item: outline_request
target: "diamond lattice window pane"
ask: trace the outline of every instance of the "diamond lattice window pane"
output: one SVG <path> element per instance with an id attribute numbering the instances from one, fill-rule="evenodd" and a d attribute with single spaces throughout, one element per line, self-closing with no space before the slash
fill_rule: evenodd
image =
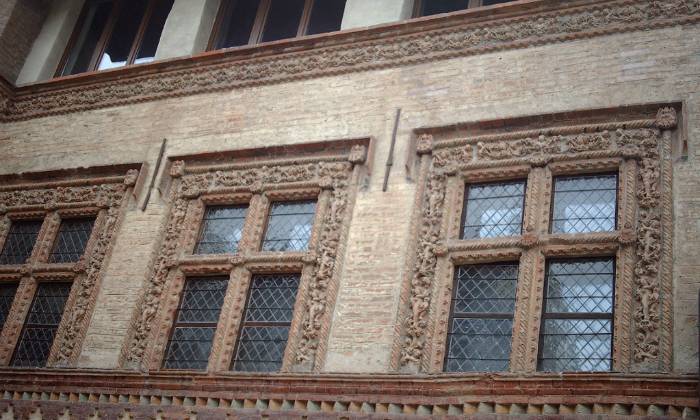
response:
<path id="1" fill-rule="evenodd" d="M 42 225 L 42 221 L 12 221 L 9 231 L 4 243 L 2 251 L 0 253 L 0 264 L 24 264 L 31 255 L 37 238 Z"/>
<path id="2" fill-rule="evenodd" d="M 614 270 L 612 259 L 596 259 L 592 260 L 574 260 L 567 262 L 551 262 L 548 267 L 548 280 L 546 306 L 546 312 L 573 313 L 612 313 L 613 307 L 613 298 Z"/>
<path id="3" fill-rule="evenodd" d="M 202 278 L 190 278 L 186 280 L 180 304 L 178 308 L 173 331 L 166 350 L 163 365 L 167 369 L 191 369 L 204 370 L 207 366 L 217 325 L 228 283 L 228 277 L 204 277 Z"/>
<path id="4" fill-rule="evenodd" d="M 71 219 L 62 221 L 58 234 L 49 258 L 49 262 L 54 263 L 68 263 L 78 261 L 83 254 L 92 231 L 95 219 L 93 218 L 85 218 L 83 219 Z"/>
<path id="5" fill-rule="evenodd" d="M 545 319 L 543 324 L 542 343 L 539 370 L 546 371 L 611 371 L 612 329 L 611 320 L 607 319 Z"/>
<path id="6" fill-rule="evenodd" d="M 17 283 L 6 283 L 4 284 L 0 284 L 0 332 L 1 332 L 10 310 L 18 285 Z"/>
<path id="7" fill-rule="evenodd" d="M 552 261 L 548 263 L 546 274 L 545 309 L 541 331 L 542 335 L 538 369 L 544 371 L 609 371 L 612 367 L 612 320 L 614 288 L 614 258 L 593 258 Z M 576 314 L 586 314 L 585 318 Z"/>
<path id="8" fill-rule="evenodd" d="M 556 178 L 554 185 L 554 201 L 552 215 L 552 233 L 580 233 L 614 231 L 616 227 L 617 175 L 595 175 L 593 176 L 563 177 Z"/>
<path id="9" fill-rule="evenodd" d="M 25 326 L 14 354 L 12 362 L 12 366 L 21 366 L 42 367 L 46 364 L 56 331 L 60 322 L 63 311 L 71 289 L 71 283 L 43 283 L 38 285 L 34 300 L 31 305 Z"/>
<path id="10" fill-rule="evenodd" d="M 270 209 L 270 214 L 266 233 L 262 248 L 265 251 L 302 251 L 307 249 L 312 229 L 316 206 L 316 201 L 273 203 Z"/>
<path id="11" fill-rule="evenodd" d="M 465 195 L 465 214 L 463 224 L 462 239 L 468 239 L 485 238 L 520 235 L 522 228 L 525 182 L 496 183 L 475 185 L 468 186 Z"/>
<path id="12" fill-rule="evenodd" d="M 281 367 L 293 314 L 293 310 L 300 279 L 299 274 L 278 274 L 276 275 L 257 275 L 253 277 L 245 312 L 244 321 L 232 367 L 235 371 L 278 371 Z"/>
<path id="13" fill-rule="evenodd" d="M 452 304 L 450 329 L 448 337 L 445 365 L 445 371 L 452 372 L 485 371 L 501 371 L 508 370 L 510 357 L 512 330 L 513 324 L 512 320 L 515 304 L 516 287 L 518 272 L 518 265 L 509 263 L 460 266 L 455 271 L 455 287 Z"/>
<path id="14" fill-rule="evenodd" d="M 196 248 L 195 253 L 200 254 L 210 254 L 233 253 L 237 252 L 239 243 L 241 239 L 248 206 L 218 206 L 216 207 L 208 207 L 205 214 L 199 240 Z"/>

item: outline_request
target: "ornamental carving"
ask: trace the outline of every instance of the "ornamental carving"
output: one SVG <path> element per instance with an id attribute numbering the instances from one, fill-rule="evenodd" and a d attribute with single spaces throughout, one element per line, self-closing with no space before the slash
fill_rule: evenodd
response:
<path id="1" fill-rule="evenodd" d="M 191 166 L 184 161 L 172 162 L 171 173 L 175 182 L 170 192 L 171 208 L 160 251 L 140 304 L 135 314 L 129 341 L 123 351 L 122 360 L 125 365 L 147 369 L 160 367 L 160 359 L 170 325 L 169 317 L 174 310 L 169 298 L 177 295 L 176 284 L 183 284 L 178 273 L 198 275 L 206 273 L 240 275 L 246 272 L 285 272 L 302 270 L 303 295 L 298 297 L 303 309 L 301 314 L 294 314 L 299 324 L 290 331 L 288 347 L 292 353 L 282 369 L 293 370 L 313 370 L 323 355 L 330 313 L 333 307 L 352 197 L 353 177 L 357 176 L 356 165 L 365 161 L 367 148 L 365 144 L 353 146 L 340 155 L 254 161 L 244 161 L 227 165 Z M 318 196 L 317 211 L 309 251 L 282 254 L 260 251 L 259 245 L 266 222 L 267 207 L 272 200 L 306 199 Z M 237 200 L 249 203 L 247 220 L 255 220 L 244 231 L 236 256 L 191 255 L 206 201 L 221 204 Z M 223 322 L 217 333 L 227 337 L 224 343 L 214 341 L 211 360 L 219 360 L 210 369 L 228 370 L 237 328 L 227 322 L 238 323 L 245 295 L 239 295 L 234 301 L 224 301 L 223 313 L 230 313 L 230 321 Z M 244 277 L 240 282 L 248 284 Z"/>
<path id="2" fill-rule="evenodd" d="M 670 139 L 677 122 L 676 109 L 669 107 L 653 111 L 639 109 L 637 119 L 585 125 L 585 117 L 569 126 L 552 126 L 529 131 L 496 133 L 461 139 L 437 139 L 424 133 L 417 144 L 430 140 L 430 146 L 417 150 L 421 160 L 421 180 L 425 188 L 418 190 L 420 209 L 417 220 L 414 264 L 407 281 L 407 297 L 397 368 L 402 370 L 436 372 L 442 370 L 452 278 L 452 264 L 462 261 L 499 261 L 519 250 L 522 254 L 518 304 L 514 317 L 513 348 L 511 370 L 532 371 L 536 369 L 542 300 L 545 258 L 613 254 L 621 268 L 617 274 L 614 349 L 613 357 L 614 371 L 664 371 L 670 369 L 671 337 L 670 309 L 664 309 L 671 298 L 671 273 L 663 262 L 671 256 L 671 186 Z M 581 174 L 619 171 L 617 231 L 607 233 L 549 234 L 550 201 L 553 177 L 562 174 Z M 459 239 L 459 216 L 462 212 L 464 182 L 523 178 L 528 175 L 528 187 L 522 236 L 466 241 Z M 537 265 L 536 269 L 522 264 Z M 448 201 L 447 196 L 459 197 Z"/>
<path id="3" fill-rule="evenodd" d="M 212 55 L 207 63 L 199 59 L 196 64 L 175 62 L 171 69 L 143 75 L 136 69 L 117 70 L 113 76 L 100 75 L 79 78 L 76 83 L 64 82 L 36 93 L 19 87 L 7 106 L 5 120 L 18 120 L 105 107 L 263 84 L 390 67 L 517 48 L 613 33 L 683 24 L 700 15 L 700 0 L 663 0 L 631 2 L 611 1 L 590 1 L 583 7 L 571 7 L 566 4 L 546 5 L 548 10 L 537 12 L 513 5 L 510 17 L 486 22 L 472 20 L 467 12 L 461 22 L 453 17 L 434 20 L 435 29 L 427 30 L 419 26 L 406 25 L 399 29 L 392 27 L 383 32 L 353 33 L 347 37 L 341 34 L 325 37 L 322 47 L 310 46 L 293 51 L 284 44 L 284 55 L 255 51 L 255 57 L 228 56 L 224 53 Z M 289 41 L 290 45 L 303 45 L 304 41 Z"/>
<path id="4" fill-rule="evenodd" d="M 74 282 L 48 361 L 48 365 L 60 367 L 74 366 L 80 351 L 97 295 L 104 266 L 108 258 L 124 204 L 128 198 L 128 192 L 137 181 L 139 170 L 131 169 L 126 174 L 102 178 L 85 176 L 64 179 L 60 176 L 44 182 L 16 183 L 11 181 L 0 187 L 0 248 L 9 228 L 11 217 L 28 217 L 45 220 L 38 237 L 34 252 L 25 265 L 3 267 L 4 273 L 15 273 L 20 282 L 15 300 L 19 302 L 31 302 L 37 281 L 57 280 Z M 55 265 L 46 262 L 62 217 L 91 216 L 96 218 L 83 258 L 74 263 Z M 7 364 L 25 319 L 20 314 L 11 312 L 2 334 L 6 342 L 0 346 L 0 360 Z"/>

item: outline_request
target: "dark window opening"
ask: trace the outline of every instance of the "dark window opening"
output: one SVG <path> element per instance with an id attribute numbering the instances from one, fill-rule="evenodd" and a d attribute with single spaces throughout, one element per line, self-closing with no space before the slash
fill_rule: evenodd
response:
<path id="1" fill-rule="evenodd" d="M 209 49 L 227 48 L 264 42 L 268 42 L 301 36 L 336 31 L 340 29 L 345 6 L 346 0 L 224 0 L 221 5 L 210 43 Z"/>
<path id="2" fill-rule="evenodd" d="M 551 228 L 552 233 L 580 233 L 614 231 L 616 227 L 617 183 L 617 175 L 599 175 L 568 177 L 557 177 L 554 181 L 554 192 Z"/>
<path id="3" fill-rule="evenodd" d="M 43 367 L 47 362 L 54 339 L 63 314 L 64 308 L 72 287 L 70 283 L 40 283 L 38 287 L 27 317 L 20 339 L 12 359 L 11 366 L 34 367 Z"/>
<path id="4" fill-rule="evenodd" d="M 520 235 L 522 230 L 523 212 L 525 193 L 525 181 L 519 182 L 495 183 L 470 185 L 466 188 L 463 220 L 462 239 L 468 239 L 487 238 Z"/>
<path id="5" fill-rule="evenodd" d="M 0 286 L 0 333 L 3 327 L 11 308 L 12 303 L 18 287 L 18 283 L 2 283 Z"/>
<path id="6" fill-rule="evenodd" d="M 70 75 L 85 72 L 120 67 L 127 65 L 152 61 L 167 17 L 175 0 L 89 0 L 86 4 L 61 62 L 57 75 Z"/>
<path id="7" fill-rule="evenodd" d="M 304 201 L 302 202 L 287 202 L 273 203 L 270 209 L 270 213 L 265 237 L 262 248 L 265 251 L 303 251 L 307 249 L 311 234 L 316 206 L 316 201 Z"/>
<path id="8" fill-rule="evenodd" d="M 70 219 L 62 221 L 59 230 L 58 234 L 49 257 L 49 263 L 66 263 L 77 262 L 83 254 L 86 247 L 92 231 L 95 219 L 93 218 L 84 218 L 80 219 Z"/>
<path id="9" fill-rule="evenodd" d="M 590 259 L 555 260 L 548 262 L 545 275 L 545 291 L 539 350 L 538 370 L 559 372 L 574 371 L 610 371 L 612 367 L 612 350 L 615 262 L 614 258 L 594 258 Z"/>
<path id="10" fill-rule="evenodd" d="M 286 346 L 293 316 L 293 311 L 300 279 L 300 274 L 276 274 L 274 275 L 255 275 L 252 279 L 236 349 L 231 370 L 239 371 L 273 372 L 281 369 Z"/>
<path id="11" fill-rule="evenodd" d="M 247 211 L 247 206 L 218 206 L 207 208 L 205 214 L 198 243 L 195 252 L 197 254 L 209 254 L 232 253 L 237 252 L 239 242 L 241 239 Z"/>
<path id="12" fill-rule="evenodd" d="M 462 266 L 456 268 L 444 370 L 448 372 L 507 371 L 509 366 L 518 269 L 517 263 L 499 263 Z"/>
<path id="13" fill-rule="evenodd" d="M 414 15 L 417 16 L 428 16 L 443 13 L 448 13 L 466 9 L 487 6 L 512 2 L 513 0 L 416 0 Z"/>
<path id="14" fill-rule="evenodd" d="M 186 280 L 170 339 L 166 350 L 163 367 L 169 369 L 193 369 L 202 370 L 206 369 L 211 351 L 213 341 L 228 283 L 228 277 L 205 278 L 191 278 Z"/>
<path id="15" fill-rule="evenodd" d="M 40 230 L 42 225 L 42 221 L 12 221 L 10 228 L 4 243 L 2 251 L 0 253 L 0 264 L 24 264 L 31 255 L 37 239 Z"/>

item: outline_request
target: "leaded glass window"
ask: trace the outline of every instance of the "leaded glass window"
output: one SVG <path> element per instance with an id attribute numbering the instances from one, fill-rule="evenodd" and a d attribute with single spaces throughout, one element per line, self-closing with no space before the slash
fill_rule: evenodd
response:
<path id="1" fill-rule="evenodd" d="M 11 225 L 4 244 L 0 257 L 0 264 L 24 264 L 31 255 L 37 238 L 42 225 L 42 221 L 12 221 Z"/>
<path id="2" fill-rule="evenodd" d="M 71 283 L 39 283 L 36 293 L 25 322 L 21 337 L 14 354 L 12 362 L 12 366 L 42 367 L 46 364 L 70 291 Z"/>
<path id="3" fill-rule="evenodd" d="M 279 371 L 282 366 L 283 357 L 287 342 L 293 314 L 293 310 L 300 279 L 300 274 L 275 274 L 273 275 L 257 275 L 253 276 L 250 288 L 243 321 L 232 368 L 236 371 L 255 371 L 266 372 Z"/>
<path id="4" fill-rule="evenodd" d="M 94 223 L 94 218 L 83 218 L 79 219 L 72 219 L 62 220 L 57 237 L 49 257 L 49 262 L 54 263 L 64 263 L 77 262 L 83 254 L 92 231 Z"/>
<path id="5" fill-rule="evenodd" d="M 228 282 L 228 277 L 187 278 L 170 339 L 167 348 L 163 365 L 167 369 L 206 369 Z"/>
<path id="6" fill-rule="evenodd" d="M 499 263 L 461 266 L 456 268 L 445 366 L 445 371 L 452 372 L 483 371 L 505 371 L 509 369 L 513 320 L 518 272 L 518 265 L 514 263 Z"/>
<path id="7" fill-rule="evenodd" d="M 0 332 L 2 329 L 9 313 L 18 285 L 17 283 L 2 283 L 0 286 Z"/>
<path id="8" fill-rule="evenodd" d="M 283 202 L 273 203 L 270 209 L 270 213 L 265 237 L 262 248 L 265 251 L 303 251 L 307 249 L 311 233 L 316 207 L 316 201 L 301 201 L 299 202 Z"/>
<path id="9" fill-rule="evenodd" d="M 207 208 L 204 217 L 199 240 L 196 248 L 195 253 L 200 254 L 210 254 L 233 253 L 237 252 L 239 243 L 241 239 L 247 211 L 247 206 L 216 206 Z"/>
<path id="10" fill-rule="evenodd" d="M 548 262 L 545 280 L 546 284 L 543 319 L 541 329 L 540 351 L 538 371 L 609 371 L 612 367 L 612 345 L 614 290 L 614 258 L 595 258 L 590 259 L 555 260 Z"/>
<path id="11" fill-rule="evenodd" d="M 465 192 L 465 208 L 463 220 L 462 239 L 468 239 L 486 238 L 520 235 L 522 230 L 523 211 L 525 192 L 525 181 L 511 182 L 468 185 Z"/>
<path id="12" fill-rule="evenodd" d="M 552 217 L 552 233 L 581 233 L 614 231 L 616 227 L 617 175 L 612 174 L 608 175 L 598 175 L 567 177 L 557 177 L 554 181 L 554 195 Z"/>

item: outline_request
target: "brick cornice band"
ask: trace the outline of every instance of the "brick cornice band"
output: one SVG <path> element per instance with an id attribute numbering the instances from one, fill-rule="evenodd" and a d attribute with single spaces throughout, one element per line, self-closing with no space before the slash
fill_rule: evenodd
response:
<path id="1" fill-rule="evenodd" d="M 368 30 L 318 36 L 307 39 L 283 41 L 266 46 L 239 50 L 207 53 L 197 57 L 65 78 L 15 89 L 11 94 L 0 92 L 0 120 L 13 121 L 208 92 L 405 65 L 584 38 L 623 32 L 694 23 L 700 20 L 700 0 L 662 0 L 641 2 L 632 0 L 607 1 L 585 0 L 570 2 L 542 0 L 505 5 L 496 12 L 475 10 L 456 13 L 445 17 L 429 18 L 383 26 Z"/>

